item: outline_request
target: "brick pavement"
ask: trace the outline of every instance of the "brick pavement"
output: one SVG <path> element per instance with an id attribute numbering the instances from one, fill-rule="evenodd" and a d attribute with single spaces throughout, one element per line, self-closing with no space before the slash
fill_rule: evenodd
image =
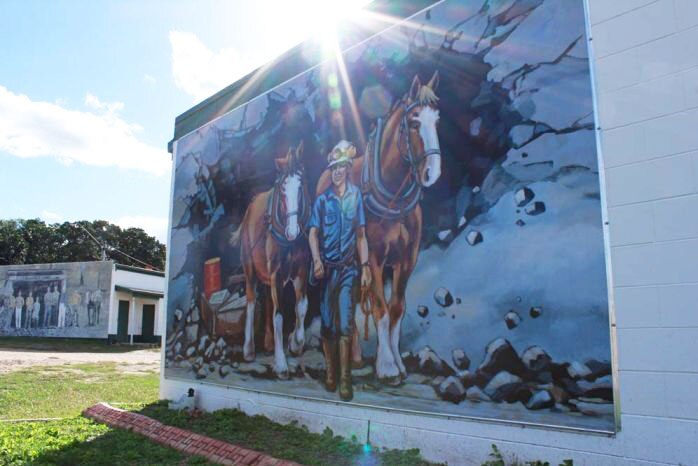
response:
<path id="1" fill-rule="evenodd" d="M 83 411 L 84 416 L 106 424 L 113 427 L 117 427 L 136 432 L 160 444 L 177 450 L 189 455 L 203 456 L 209 460 L 224 465 L 239 466 L 301 466 L 297 463 L 275 458 L 262 453 L 175 427 L 166 425 L 146 416 L 139 414 L 115 408 L 105 403 L 98 403 Z"/>

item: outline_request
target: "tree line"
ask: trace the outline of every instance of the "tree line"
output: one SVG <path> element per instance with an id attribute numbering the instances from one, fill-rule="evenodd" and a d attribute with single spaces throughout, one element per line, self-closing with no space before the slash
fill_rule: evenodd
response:
<path id="1" fill-rule="evenodd" d="M 13 219 L 0 221 L 0 265 L 10 265 L 89 261 L 102 260 L 102 244 L 106 253 L 106 258 L 124 265 L 143 267 L 149 266 L 158 270 L 165 270 L 166 246 L 140 228 L 123 228 L 102 220 L 70 222 L 47 224 L 39 219 Z"/>

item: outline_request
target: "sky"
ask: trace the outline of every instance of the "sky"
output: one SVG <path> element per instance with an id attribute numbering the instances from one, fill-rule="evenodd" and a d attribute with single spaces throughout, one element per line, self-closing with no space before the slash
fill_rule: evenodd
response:
<path id="1" fill-rule="evenodd" d="M 337 16 L 349 14 L 370 0 L 186 0 L 113 0 L 0 0 L 0 214 L 0 218 L 40 218 L 49 223 L 82 220 L 106 220 L 124 227 L 139 227 L 166 243 L 170 192 L 171 158 L 166 148 L 173 135 L 175 116 L 309 37 L 322 37 Z"/>

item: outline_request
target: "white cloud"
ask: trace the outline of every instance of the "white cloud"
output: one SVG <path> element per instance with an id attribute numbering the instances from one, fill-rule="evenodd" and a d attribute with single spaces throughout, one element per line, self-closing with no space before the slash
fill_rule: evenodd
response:
<path id="1" fill-rule="evenodd" d="M 220 90 L 251 71 L 261 64 L 259 56 L 256 60 L 240 54 L 233 48 L 223 48 L 216 52 L 211 51 L 194 33 L 177 31 L 170 31 L 169 36 L 172 54 L 172 71 L 176 86 L 192 96 L 197 100 L 201 100 Z"/>
<path id="2" fill-rule="evenodd" d="M 46 222 L 48 224 L 59 223 L 63 221 L 63 217 L 59 214 L 54 212 L 46 211 L 42 211 L 40 218 Z"/>
<path id="3" fill-rule="evenodd" d="M 157 238 L 161 242 L 167 244 L 167 239 L 168 219 L 163 217 L 145 216 L 123 216 L 110 222 L 113 223 L 123 228 L 140 228 L 147 232 L 148 234 Z"/>
<path id="4" fill-rule="evenodd" d="M 103 102 L 96 96 L 88 92 L 85 97 L 85 105 L 89 108 L 97 110 L 105 110 L 109 114 L 116 114 L 124 108 L 124 104 L 121 102 Z"/>
<path id="5" fill-rule="evenodd" d="M 45 157 L 54 157 L 66 165 L 76 162 L 94 166 L 115 167 L 145 171 L 157 175 L 164 175 L 170 171 L 170 158 L 166 151 L 140 141 L 136 135 L 143 130 L 140 126 L 126 122 L 116 114 L 124 107 L 120 102 L 110 103 L 101 102 L 95 95 L 87 94 L 85 98 L 86 106 L 96 111 L 85 111 L 71 110 L 55 103 L 30 100 L 28 96 L 12 92 L 0 85 L 0 150 L 22 158 Z"/>
<path id="6" fill-rule="evenodd" d="M 155 77 L 147 73 L 143 75 L 143 80 L 147 83 L 151 85 L 157 84 L 156 83 L 157 81 Z"/>

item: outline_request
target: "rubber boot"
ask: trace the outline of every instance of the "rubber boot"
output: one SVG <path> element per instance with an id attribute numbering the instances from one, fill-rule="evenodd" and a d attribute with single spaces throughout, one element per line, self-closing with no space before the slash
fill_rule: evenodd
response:
<path id="1" fill-rule="evenodd" d="M 323 337 L 322 342 L 323 350 L 325 357 L 326 372 L 325 379 L 325 387 L 328 392 L 335 392 L 337 387 L 337 343 L 335 338 Z"/>
<path id="2" fill-rule="evenodd" d="M 339 343 L 340 375 L 339 392 L 340 398 L 344 401 L 350 401 L 353 397 L 353 391 L 351 373 L 351 336 L 341 336 Z"/>

